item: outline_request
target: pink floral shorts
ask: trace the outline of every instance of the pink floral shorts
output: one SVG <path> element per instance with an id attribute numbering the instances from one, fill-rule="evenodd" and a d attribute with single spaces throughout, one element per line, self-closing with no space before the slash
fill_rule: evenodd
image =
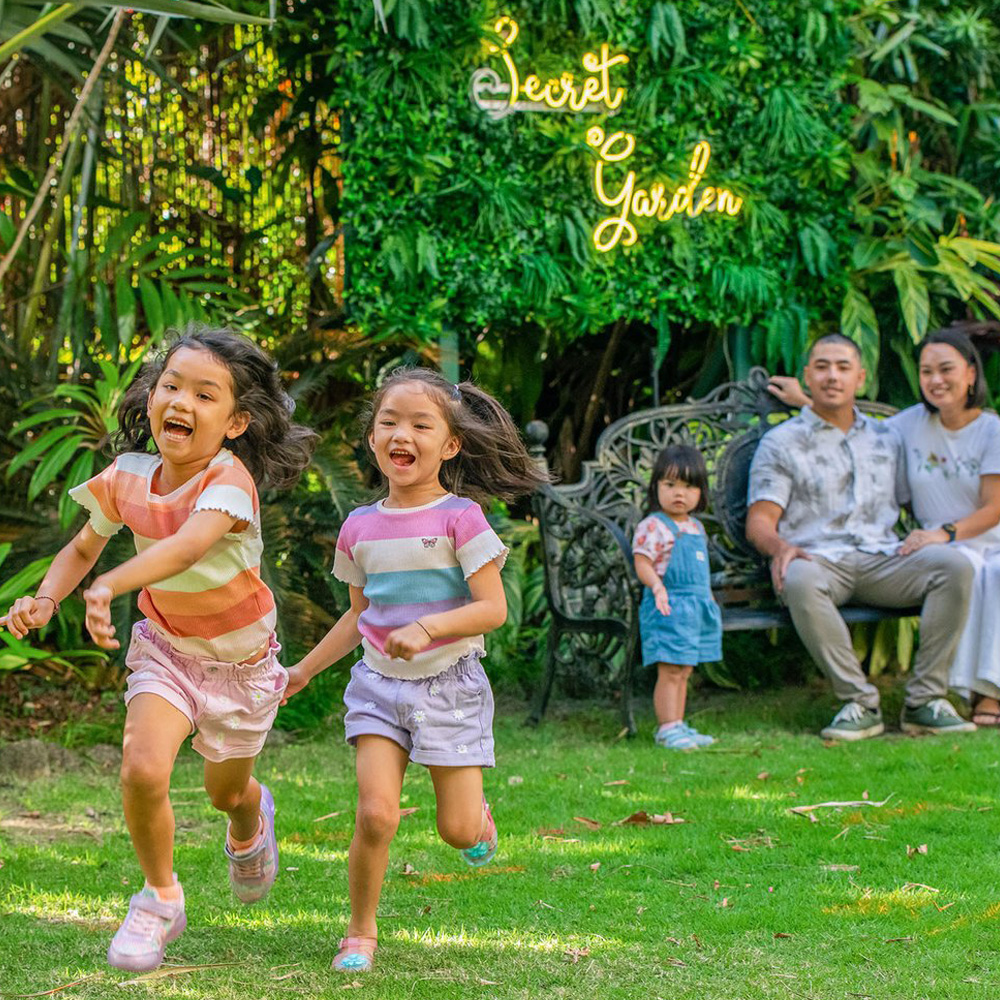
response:
<path id="1" fill-rule="evenodd" d="M 178 652 L 148 620 L 142 620 L 134 626 L 125 665 L 130 669 L 125 696 L 126 705 L 138 694 L 156 694 L 188 718 L 194 734 L 193 747 L 206 760 L 218 762 L 232 758 L 245 758 L 258 756 L 271 728 L 289 676 L 277 659 L 281 646 L 272 634 L 268 652 L 257 662 L 250 664 L 225 663 Z"/>

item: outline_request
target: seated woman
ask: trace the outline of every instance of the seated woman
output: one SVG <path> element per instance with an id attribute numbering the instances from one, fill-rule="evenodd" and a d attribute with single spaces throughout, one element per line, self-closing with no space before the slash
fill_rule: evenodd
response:
<path id="1" fill-rule="evenodd" d="M 910 533 L 899 550 L 901 557 L 930 544 L 957 544 L 977 569 L 969 615 L 950 673 L 950 684 L 972 705 L 972 721 L 983 727 L 1000 727 L 1000 618 L 995 611 L 1000 593 L 1000 417 L 983 410 L 986 397 L 981 358 L 967 335 L 955 330 L 941 330 L 928 335 L 919 348 L 919 377 L 922 402 L 895 415 L 889 420 L 901 438 L 913 511 L 922 527 Z M 773 394 L 793 407 L 810 402 L 795 378 L 773 377 L 770 388 Z"/>

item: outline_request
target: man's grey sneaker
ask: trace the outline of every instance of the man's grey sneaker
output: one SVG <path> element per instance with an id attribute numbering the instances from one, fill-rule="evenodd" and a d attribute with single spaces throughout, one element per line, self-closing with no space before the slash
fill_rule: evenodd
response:
<path id="1" fill-rule="evenodd" d="M 828 726 L 820 732 L 821 737 L 829 740 L 858 741 L 880 735 L 886 730 L 880 709 L 872 709 L 855 702 L 848 702 L 841 709 Z"/>
<path id="2" fill-rule="evenodd" d="M 252 903 L 260 900 L 269 892 L 276 878 L 279 859 L 274 820 L 275 810 L 273 799 L 267 787 L 261 784 L 260 812 L 263 830 L 260 843 L 249 851 L 236 853 L 230 848 L 228 828 L 225 845 L 225 853 L 229 862 L 229 876 L 232 889 L 239 900 L 245 903 Z"/>
<path id="3" fill-rule="evenodd" d="M 147 887 L 131 897 L 128 914 L 116 933 L 108 949 L 107 960 L 112 967 L 132 971 L 149 971 L 157 968 L 163 961 L 166 945 L 180 936 L 186 926 L 183 891 L 178 901 L 161 901 L 153 889 Z"/>
<path id="4" fill-rule="evenodd" d="M 944 698 L 936 698 L 921 706 L 914 708 L 904 706 L 901 716 L 901 728 L 904 733 L 917 734 L 945 734 L 975 732 L 977 728 L 975 724 L 962 718 L 949 701 Z"/>

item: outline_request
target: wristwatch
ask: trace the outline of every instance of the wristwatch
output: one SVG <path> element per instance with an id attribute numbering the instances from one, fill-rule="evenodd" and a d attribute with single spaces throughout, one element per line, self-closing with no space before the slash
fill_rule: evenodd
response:
<path id="1" fill-rule="evenodd" d="M 957 529 L 955 524 L 949 522 L 940 526 L 948 535 L 948 539 L 949 543 L 956 540 Z"/>

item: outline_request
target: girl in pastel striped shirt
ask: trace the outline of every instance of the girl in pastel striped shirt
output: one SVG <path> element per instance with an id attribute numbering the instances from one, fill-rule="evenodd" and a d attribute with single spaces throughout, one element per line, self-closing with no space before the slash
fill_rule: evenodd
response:
<path id="1" fill-rule="evenodd" d="M 267 789 L 252 777 L 253 766 L 275 716 L 288 675 L 277 659 L 274 598 L 260 577 L 261 536 L 257 486 L 291 487 L 309 460 L 316 435 L 291 422 L 292 403 L 282 389 L 274 362 L 248 340 L 230 331 L 193 330 L 175 340 L 162 358 L 145 366 L 125 396 L 119 410 L 119 443 L 124 452 L 102 473 L 70 492 L 89 513 L 88 523 L 56 557 L 34 597 L 20 597 L 6 617 L 7 628 L 18 638 L 47 622 L 93 567 L 111 536 L 126 524 L 134 533 L 137 556 L 95 578 L 85 593 L 87 627 L 99 647 L 118 648 L 109 607 L 114 596 L 140 589 L 138 604 L 146 618 L 135 625 L 126 659 L 129 670 L 122 772 L 124 814 L 146 881 L 109 947 L 108 962 L 121 969 L 148 970 L 161 964 L 165 948 L 186 926 L 183 891 L 173 871 L 174 818 L 169 798 L 170 777 L 177 752 L 188 735 L 196 732 L 193 747 L 205 760 L 205 787 L 214 806 L 229 816 L 225 847 L 231 885 L 241 902 L 261 899 L 273 884 L 278 864 L 273 801 Z"/>
<path id="2" fill-rule="evenodd" d="M 455 387 L 437 373 L 426 369 L 397 369 L 373 397 L 365 439 L 388 486 L 386 498 L 353 511 L 342 526 L 332 572 L 350 586 L 351 606 L 317 647 L 290 669 L 286 698 L 302 689 L 311 678 L 361 644 L 364 657 L 354 666 L 346 693 L 346 740 L 357 748 L 356 767 L 359 789 L 355 831 L 349 854 L 350 922 L 332 966 L 339 972 L 370 971 L 377 943 L 376 910 L 396 829 L 404 774 L 410 760 L 428 767 L 436 791 L 438 832 L 471 865 L 485 865 L 497 851 L 497 831 L 483 793 L 482 768 L 494 766 L 492 727 L 493 699 L 480 659 L 485 654 L 483 634 L 503 624 L 507 611 L 500 571 L 508 551 L 486 520 L 478 502 L 495 495 L 509 500 L 533 490 L 546 479 L 527 453 L 509 415 L 496 400 L 466 381 Z"/>

